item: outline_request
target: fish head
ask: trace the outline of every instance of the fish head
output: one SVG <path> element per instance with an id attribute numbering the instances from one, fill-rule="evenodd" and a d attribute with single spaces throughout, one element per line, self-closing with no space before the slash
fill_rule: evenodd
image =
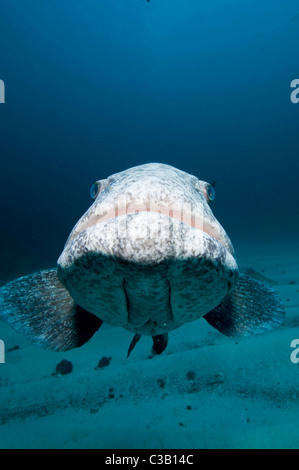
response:
<path id="1" fill-rule="evenodd" d="M 168 165 L 157 163 L 150 163 L 128 169 L 93 184 L 91 195 L 95 201 L 72 229 L 58 262 L 58 277 L 77 304 L 112 325 L 122 326 L 138 334 L 161 334 L 204 315 L 220 303 L 233 288 L 238 278 L 238 268 L 232 244 L 224 229 L 213 214 L 210 205 L 214 195 L 213 186 L 185 172 Z"/>

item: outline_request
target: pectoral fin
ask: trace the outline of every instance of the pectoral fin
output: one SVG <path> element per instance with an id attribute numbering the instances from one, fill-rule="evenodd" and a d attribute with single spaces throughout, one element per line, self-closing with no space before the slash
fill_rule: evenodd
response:
<path id="1" fill-rule="evenodd" d="M 234 290 L 214 309 L 204 316 L 208 323 L 226 336 L 246 336 L 263 333 L 271 330 L 279 326 L 283 323 L 285 314 L 283 305 L 275 290 L 256 280 L 246 275 L 241 275 Z"/>
<path id="2" fill-rule="evenodd" d="M 63 351 L 81 346 L 90 339 L 102 324 L 102 320 L 75 304 L 68 292 L 60 282 L 57 275 L 56 269 L 49 269 L 16 279 L 0 288 L 0 318 L 10 324 L 15 330 L 24 334 L 28 340 L 45 348 L 57 351 Z"/>

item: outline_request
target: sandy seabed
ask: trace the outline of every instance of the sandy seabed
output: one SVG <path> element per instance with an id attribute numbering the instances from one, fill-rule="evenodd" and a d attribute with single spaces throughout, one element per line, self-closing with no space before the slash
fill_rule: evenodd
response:
<path id="1" fill-rule="evenodd" d="M 151 338 L 143 337 L 127 360 L 126 355 L 133 334 L 122 329 L 103 325 L 93 338 L 81 348 L 63 353 L 56 353 L 34 346 L 4 323 L 0 321 L 0 337 L 5 343 L 5 363 L 0 365 L 0 448 L 79 448 L 124 449 L 283 448 L 299 448 L 299 365 L 291 361 L 291 341 L 299 337 L 299 280 L 298 261 L 299 249 L 297 243 L 275 242 L 269 243 L 245 243 L 235 246 L 241 272 L 252 269 L 257 277 L 266 278 L 277 290 L 285 305 L 286 311 L 285 325 L 272 332 L 243 339 L 227 338 L 214 329 L 203 319 L 187 324 L 171 333 L 166 351 L 159 356 L 151 356 Z M 73 363 L 73 371 L 66 375 L 53 375 L 56 366 L 63 358 Z M 109 364 L 104 367 L 96 367 L 102 357 L 110 358 Z"/>

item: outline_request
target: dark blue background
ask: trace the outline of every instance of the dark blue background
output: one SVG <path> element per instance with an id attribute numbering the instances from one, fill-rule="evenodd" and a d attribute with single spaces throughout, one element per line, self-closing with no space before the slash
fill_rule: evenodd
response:
<path id="1" fill-rule="evenodd" d="M 298 236 L 299 130 L 299 106 L 290 102 L 290 82 L 299 76 L 299 1 L 258 0 L 233 1 L 215 0 L 80 0 L 2 0 L 0 8 L 0 77 L 6 84 L 6 103 L 0 105 L 1 236 L 1 275 L 8 277 L 44 266 L 53 266 L 73 225 L 90 204 L 89 189 L 93 181 L 129 167 L 151 161 L 168 163 L 208 181 L 218 180 L 214 211 L 235 244 L 238 240 L 273 239 L 287 240 Z"/>

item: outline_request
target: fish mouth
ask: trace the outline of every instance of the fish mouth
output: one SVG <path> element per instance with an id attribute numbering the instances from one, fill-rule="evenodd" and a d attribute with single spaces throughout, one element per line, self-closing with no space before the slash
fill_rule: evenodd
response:
<path id="1" fill-rule="evenodd" d="M 203 212 L 203 206 L 199 204 L 196 208 L 189 207 L 178 205 L 173 205 L 169 206 L 158 203 L 147 203 L 145 204 L 129 204 L 113 207 L 103 208 L 99 213 L 90 215 L 86 220 L 79 222 L 74 228 L 70 236 L 70 239 L 76 237 L 77 235 L 90 228 L 104 223 L 109 220 L 116 219 L 126 216 L 143 213 L 152 214 L 156 214 L 167 217 L 171 220 L 178 221 L 204 233 L 215 239 L 225 247 L 233 255 L 233 248 L 229 239 L 224 231 L 216 219 L 212 220 L 205 218 Z"/>

